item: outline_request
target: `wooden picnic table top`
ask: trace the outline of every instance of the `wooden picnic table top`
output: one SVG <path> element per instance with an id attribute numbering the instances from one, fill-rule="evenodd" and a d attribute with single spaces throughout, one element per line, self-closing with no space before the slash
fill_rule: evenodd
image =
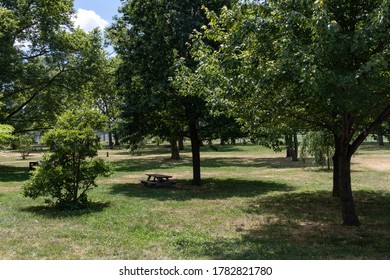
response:
<path id="1" fill-rule="evenodd" d="M 160 178 L 171 178 L 173 177 L 169 175 L 157 174 L 144 174 L 151 177 Z"/>

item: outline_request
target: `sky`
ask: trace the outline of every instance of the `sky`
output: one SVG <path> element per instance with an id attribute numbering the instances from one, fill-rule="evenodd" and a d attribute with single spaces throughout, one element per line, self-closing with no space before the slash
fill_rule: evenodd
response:
<path id="1" fill-rule="evenodd" d="M 114 16 L 118 14 L 118 9 L 121 5 L 121 0 L 74 0 L 74 8 L 77 13 L 77 17 L 75 21 L 76 26 L 80 26 L 81 28 L 88 32 L 97 27 L 103 28 L 111 24 Z"/>

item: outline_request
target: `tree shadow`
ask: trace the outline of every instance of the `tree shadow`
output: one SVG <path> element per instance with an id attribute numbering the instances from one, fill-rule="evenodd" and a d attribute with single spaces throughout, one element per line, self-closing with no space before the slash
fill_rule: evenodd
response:
<path id="1" fill-rule="evenodd" d="M 50 205 L 42 206 L 44 205 L 38 206 L 31 206 L 20 209 L 22 210 L 20 211 L 32 213 L 49 218 L 53 219 L 62 218 L 75 217 L 79 217 L 93 213 L 101 212 L 105 209 L 111 206 L 111 202 L 90 202 L 86 208 L 82 209 L 72 210 L 68 210 L 60 209 L 54 206 L 48 206 Z"/>
<path id="2" fill-rule="evenodd" d="M 189 236 L 178 238 L 174 243 L 177 250 L 191 258 L 230 259 L 238 259 L 242 260 L 249 259 L 389 259 L 390 243 L 390 218 L 388 214 L 390 209 L 390 193 L 369 193 L 363 191 L 355 193 L 357 204 L 358 213 L 363 225 L 359 228 L 341 226 L 341 209 L 338 199 L 331 197 L 330 192 L 299 193 L 284 193 L 273 196 L 262 197 L 256 201 L 245 210 L 248 214 L 255 215 L 258 221 L 256 225 L 243 223 L 232 225 L 232 229 L 242 234 L 237 238 L 220 238 L 203 242 L 193 239 Z"/>
<path id="3" fill-rule="evenodd" d="M 242 148 L 250 145 L 238 144 L 234 145 L 228 144 L 224 145 L 216 144 L 211 145 L 213 146 L 206 145 L 203 147 L 202 148 L 202 152 L 213 152 L 217 153 L 236 152 L 242 152 L 246 150 Z"/>
<path id="4" fill-rule="evenodd" d="M 27 180 L 29 177 L 28 165 L 27 167 L 23 167 L 5 166 L 1 165 L 0 168 L 0 182 L 21 182 Z"/>
<path id="5" fill-rule="evenodd" d="M 151 170 L 160 170 L 169 169 L 175 166 L 188 167 L 193 167 L 189 157 L 183 157 L 182 155 L 182 159 L 178 161 L 176 160 L 172 160 L 169 158 L 135 158 L 120 160 L 114 162 L 114 170 L 118 172 L 145 172 Z"/>
<path id="6" fill-rule="evenodd" d="M 385 145 L 384 146 L 380 146 L 375 142 L 363 142 L 360 146 L 358 152 L 359 154 L 359 151 L 374 151 L 378 152 L 383 151 L 390 151 L 390 147 L 389 143 L 385 143 Z"/>
<path id="7" fill-rule="evenodd" d="M 204 168 L 238 167 L 247 168 L 247 167 L 254 168 L 268 168 L 281 169 L 296 168 L 315 167 L 315 165 L 308 163 L 303 163 L 302 161 L 292 162 L 291 159 L 287 159 L 282 157 L 274 158 L 267 158 L 235 157 L 211 158 L 205 157 L 201 159 L 201 167 Z M 182 157 L 179 161 L 161 157 L 159 158 L 134 158 L 115 161 L 114 170 L 120 172 L 144 172 L 152 170 L 162 170 L 174 168 L 176 166 L 192 168 L 192 164 L 191 157 L 187 155 L 182 155 Z"/>
<path id="8" fill-rule="evenodd" d="M 212 158 L 204 158 L 202 161 L 202 167 L 210 167 L 214 168 L 230 166 L 231 167 L 241 167 L 264 168 L 274 168 L 278 169 L 291 168 L 301 168 L 315 166 L 310 163 L 305 163 L 301 161 L 292 162 L 290 158 L 278 157 L 273 158 L 273 157 L 268 158 L 264 157 L 260 157 L 256 158 L 248 157 L 242 156 L 244 157 L 234 157 Z"/>
<path id="9" fill-rule="evenodd" d="M 250 180 L 232 179 L 204 179 L 202 187 L 193 186 L 191 180 L 180 180 L 175 187 L 156 188 L 146 187 L 140 184 L 117 184 L 112 186 L 110 192 L 113 194 L 119 194 L 131 197 L 153 199 L 164 201 L 168 200 L 183 201 L 195 199 L 203 199 L 208 200 L 221 199 L 235 197 L 253 197 L 271 192 L 286 192 L 293 191 L 294 188 L 285 184 L 270 182 Z"/>

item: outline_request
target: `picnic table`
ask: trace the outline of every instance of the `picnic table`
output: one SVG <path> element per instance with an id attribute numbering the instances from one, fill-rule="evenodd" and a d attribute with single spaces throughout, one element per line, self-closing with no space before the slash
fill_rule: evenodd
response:
<path id="1" fill-rule="evenodd" d="M 173 177 L 169 175 L 157 174 L 144 174 L 148 177 L 147 178 L 146 180 L 141 180 L 141 183 L 145 185 L 146 186 L 151 186 L 158 187 L 167 186 L 171 186 L 177 183 L 169 179 Z"/>
<path id="2" fill-rule="evenodd" d="M 29 162 L 29 169 L 30 171 L 35 170 L 36 167 L 39 166 L 39 162 Z"/>

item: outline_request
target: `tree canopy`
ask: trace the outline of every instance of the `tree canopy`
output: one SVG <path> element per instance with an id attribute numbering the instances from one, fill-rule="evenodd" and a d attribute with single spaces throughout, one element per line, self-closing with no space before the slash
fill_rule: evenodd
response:
<path id="1" fill-rule="evenodd" d="M 355 1 L 349 0 L 341 1 L 323 0 L 321 1 L 280 1 L 250 2 L 239 5 L 234 10 L 226 9 L 219 17 L 214 12 L 209 12 L 210 24 L 204 27 L 204 35 L 198 34 L 193 51 L 195 58 L 200 62 L 197 70 L 184 76 L 184 83 L 195 85 L 195 92 L 204 94 L 209 103 L 214 105 L 218 110 L 229 110 L 252 127 L 265 127 L 296 124 L 300 129 L 315 130 L 322 129 L 331 132 L 335 140 L 334 173 L 334 187 L 338 189 L 342 205 L 343 220 L 345 225 L 359 225 L 353 202 L 350 174 L 350 159 L 366 137 L 370 133 L 390 116 L 389 69 L 390 27 L 390 1 Z M 213 40 L 219 47 L 217 51 L 204 42 Z"/>
<path id="2" fill-rule="evenodd" d="M 176 62 L 177 57 L 186 57 L 189 68 L 195 65 L 189 53 L 190 36 L 194 30 L 200 30 L 201 26 L 207 23 L 207 18 L 202 8 L 203 4 L 218 13 L 225 4 L 231 6 L 232 1 L 199 0 L 195 1 L 163 0 L 156 1 L 144 0 L 124 1 L 121 9 L 122 15 L 116 22 L 110 30 L 110 39 L 122 61 L 119 71 L 119 80 L 125 90 L 124 95 L 126 108 L 123 115 L 123 127 L 126 135 L 135 140 L 139 140 L 146 135 L 151 134 L 160 136 L 174 142 L 185 132 L 191 139 L 193 155 L 194 177 L 195 184 L 200 184 L 199 129 L 200 119 L 205 112 L 204 100 L 196 96 L 182 96 L 171 83 L 175 76 Z"/>
<path id="3" fill-rule="evenodd" d="M 0 10 L 0 97 L 0 122 L 14 125 L 16 131 L 24 131 L 50 128 L 54 123 L 57 117 L 65 110 L 70 98 L 78 92 L 82 84 L 92 77 L 96 69 L 98 54 L 102 49 L 99 31 L 95 31 L 88 34 L 81 30 L 73 28 L 71 20 L 73 13 L 73 1 L 69 0 L 63 1 L 44 1 L 40 0 L 32 1 L 22 0 L 10 1 L 1 1 Z"/>

